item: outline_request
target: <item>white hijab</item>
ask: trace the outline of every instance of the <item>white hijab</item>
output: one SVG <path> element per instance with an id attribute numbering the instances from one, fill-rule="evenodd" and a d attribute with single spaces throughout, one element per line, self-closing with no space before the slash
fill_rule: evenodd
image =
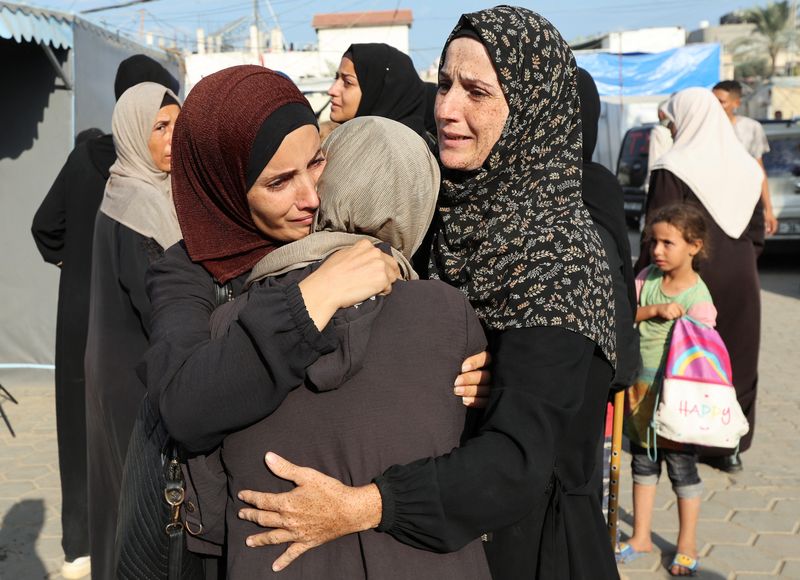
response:
<path id="1" fill-rule="evenodd" d="M 689 88 L 676 93 L 668 102 L 664 110 L 677 129 L 672 148 L 654 163 L 652 170 L 666 169 L 678 177 L 691 189 L 723 231 L 732 238 L 740 237 L 749 223 L 760 194 L 764 173 L 760 166 L 748 153 L 736 136 L 733 127 L 718 101 L 709 90 L 701 88 Z"/>
<path id="2" fill-rule="evenodd" d="M 181 102 L 172 91 L 157 83 L 145 82 L 136 85 L 125 91 L 116 104 L 112 117 L 112 130 L 117 159 L 111 168 L 100 210 L 111 218 L 144 236 L 152 238 L 165 249 L 182 239 L 181 233 L 172 199 L 170 174 L 157 169 L 149 150 L 148 143 L 156 117 L 165 95 L 169 94 L 177 103 Z"/>

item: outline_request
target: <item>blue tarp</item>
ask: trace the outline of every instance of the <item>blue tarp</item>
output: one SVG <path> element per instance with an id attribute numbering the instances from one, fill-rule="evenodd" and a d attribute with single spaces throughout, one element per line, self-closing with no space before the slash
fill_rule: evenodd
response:
<path id="1" fill-rule="evenodd" d="M 692 44 L 662 52 L 649 54 L 617 54 L 597 52 L 593 53 L 576 53 L 577 65 L 589 71 L 596 82 L 600 95 L 629 96 L 656 95 L 666 95 L 690 87 L 703 87 L 710 88 L 720 80 L 720 70 L 721 52 L 719 44 Z"/>

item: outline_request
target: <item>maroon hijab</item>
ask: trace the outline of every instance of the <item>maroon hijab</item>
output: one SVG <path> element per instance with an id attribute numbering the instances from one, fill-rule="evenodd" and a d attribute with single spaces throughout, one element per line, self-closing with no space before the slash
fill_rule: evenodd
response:
<path id="1" fill-rule="evenodd" d="M 259 143 L 266 132 L 261 130 L 277 111 L 302 111 L 300 124 L 314 123 L 313 112 L 305 98 L 290 80 L 268 69 L 252 64 L 225 69 L 202 79 L 191 91 L 176 122 L 172 142 L 172 187 L 175 206 L 188 254 L 193 261 L 200 262 L 221 284 L 249 270 L 277 245 L 259 231 L 252 219 L 246 197 L 249 185 L 248 171 L 256 158 L 261 162 L 259 174 L 292 125 L 280 124 L 285 133 L 271 136 L 278 144 L 259 157 Z"/>

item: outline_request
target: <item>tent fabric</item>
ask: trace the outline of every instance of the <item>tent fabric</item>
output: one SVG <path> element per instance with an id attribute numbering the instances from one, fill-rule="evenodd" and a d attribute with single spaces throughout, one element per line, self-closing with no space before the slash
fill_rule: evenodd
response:
<path id="1" fill-rule="evenodd" d="M 701 87 L 710 88 L 720 80 L 721 49 L 718 43 L 703 44 L 697 43 L 657 53 L 645 54 L 620 54 L 599 52 L 583 53 L 576 51 L 575 55 L 578 66 L 587 70 L 594 78 L 601 96 L 621 96 L 668 95 L 689 87 Z"/>
<path id="2" fill-rule="evenodd" d="M 67 15 L 2 2 L 0 6 L 0 38 L 11 40 L 32 42 L 48 44 L 55 48 L 68 49 L 73 47 L 73 31 L 71 19 Z"/>
<path id="3" fill-rule="evenodd" d="M 2 89 L 6 110 L 3 127 L 5 131 L 0 147 L 0 243 L 4 250 L 0 256 L 0 383 L 12 389 L 17 384 L 52 382 L 59 275 L 59 269 L 43 262 L 30 233 L 32 218 L 73 147 L 76 133 L 94 127 L 108 131 L 115 101 L 113 88 L 116 71 L 120 62 L 133 54 L 144 53 L 156 59 L 176 77 L 181 76 L 177 59 L 113 34 L 78 17 L 0 2 L 0 62 L 14 69 L 11 82 L 6 82 Z M 69 48 L 55 51 L 62 68 L 81 90 L 77 92 L 62 90 L 53 66 L 39 44 L 48 40 L 40 26 L 52 25 L 50 46 L 68 44 Z M 54 29 L 63 24 L 69 27 L 68 37 L 56 38 Z"/>

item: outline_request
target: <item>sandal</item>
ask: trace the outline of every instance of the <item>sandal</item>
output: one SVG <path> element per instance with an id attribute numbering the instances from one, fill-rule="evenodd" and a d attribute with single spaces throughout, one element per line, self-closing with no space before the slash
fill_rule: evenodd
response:
<path id="1" fill-rule="evenodd" d="M 619 550 L 615 554 L 616 563 L 627 564 L 645 555 L 647 553 L 637 551 L 629 544 L 624 542 L 619 544 Z"/>
<path id="2" fill-rule="evenodd" d="M 669 567 L 669 572 L 671 576 L 695 576 L 699 565 L 699 559 L 689 557 L 688 555 L 681 553 L 676 553 Z M 673 574 L 672 569 L 676 566 L 688 570 L 690 574 Z"/>

